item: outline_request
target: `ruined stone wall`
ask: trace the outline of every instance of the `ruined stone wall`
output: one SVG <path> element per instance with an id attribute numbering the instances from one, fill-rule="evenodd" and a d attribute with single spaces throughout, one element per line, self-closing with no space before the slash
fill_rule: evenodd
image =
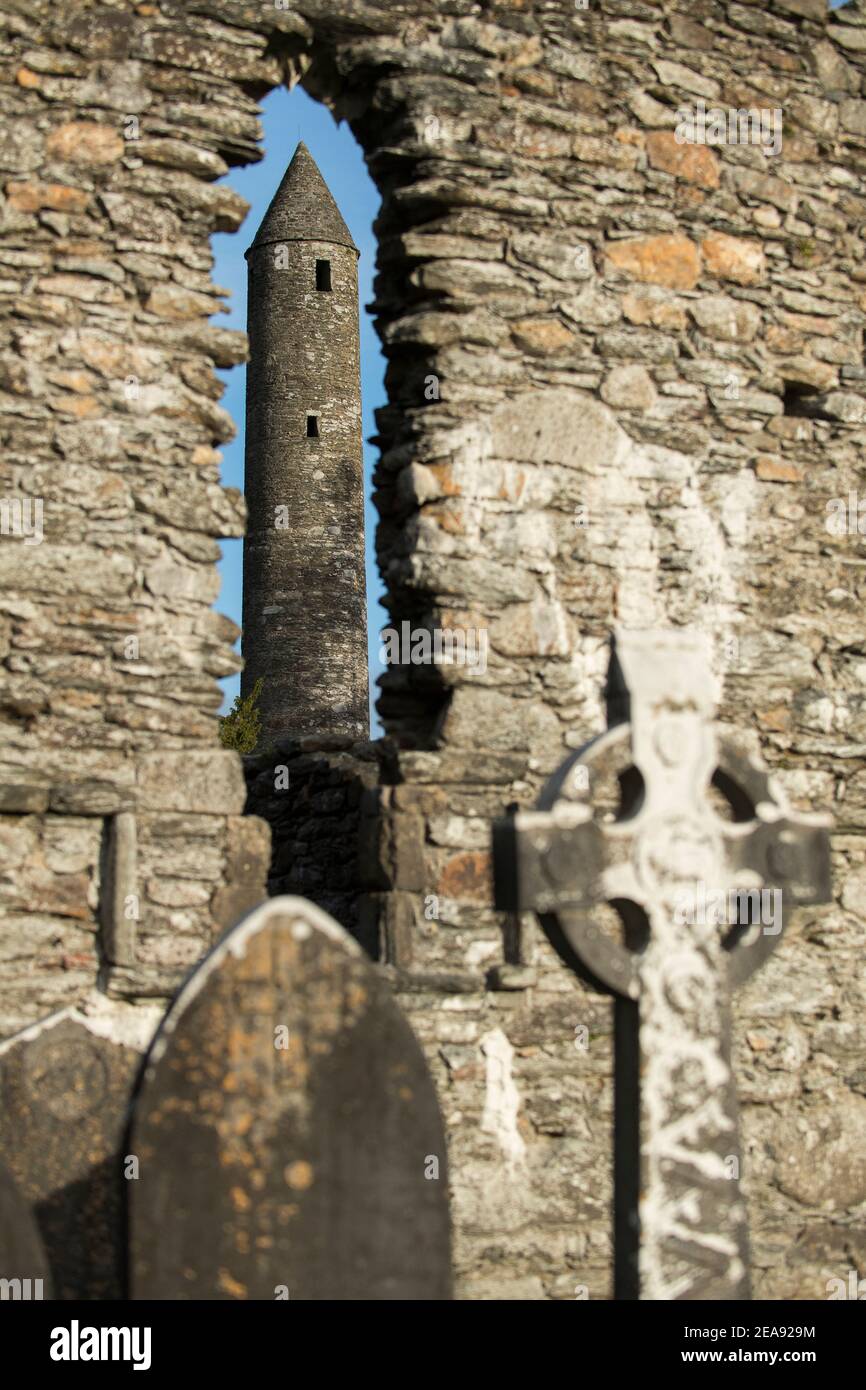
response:
<path id="1" fill-rule="evenodd" d="M 750 732 L 795 805 L 835 811 L 836 904 L 797 915 L 789 940 L 738 999 L 737 1056 L 756 1297 L 826 1297 L 826 1280 L 864 1262 L 860 1215 L 865 1194 L 862 996 L 864 747 L 860 537 L 827 532 L 827 503 L 857 489 L 866 415 L 864 395 L 864 7 L 847 7 L 828 22 L 822 4 L 726 5 L 590 5 L 586 14 L 502 10 L 445 27 L 475 72 L 471 106 L 456 95 L 470 77 L 448 45 L 435 83 L 404 81 L 418 105 L 390 137 L 396 151 L 414 121 L 427 156 L 382 215 L 380 315 L 394 365 L 379 480 L 380 553 L 396 616 L 490 632 L 487 673 L 443 672 L 438 697 L 427 667 L 393 673 L 381 704 L 390 733 L 433 749 L 406 752 L 383 814 L 408 828 L 420 819 L 426 859 L 423 891 L 394 890 L 391 913 L 415 923 L 407 963 L 395 962 L 404 1002 L 437 1063 L 451 1141 L 461 1286 L 468 1297 L 573 1297 L 577 1284 L 599 1297 L 609 1291 L 611 1005 L 570 980 L 531 920 L 507 925 L 490 908 L 489 819 L 509 803 L 534 801 L 541 775 L 603 725 L 601 695 L 610 626 L 691 623 L 711 633 L 725 683 L 722 716 Z M 782 110 L 784 146 L 774 158 L 744 144 L 710 148 L 676 142 L 676 107 L 697 103 Z M 415 371 L 396 367 L 408 341 L 427 348 Z M 422 401 L 428 372 L 441 379 L 441 402 Z M 575 1028 L 589 1029 L 589 1051 L 575 1049 Z"/>
<path id="2" fill-rule="evenodd" d="M 750 731 L 796 806 L 834 809 L 836 903 L 798 916 L 788 939 L 740 997 L 737 1048 L 757 1297 L 824 1297 L 827 1279 L 865 1265 L 866 1037 L 862 1023 L 866 800 L 860 535 L 826 530 L 826 502 L 857 492 L 864 442 L 866 11 L 859 0 L 828 19 L 823 0 L 531 3 L 300 1 L 289 10 L 224 1 L 78 7 L 5 3 L 4 285 L 6 486 L 46 496 L 46 540 L 28 556 L 18 540 L 0 547 L 7 632 L 4 780 L 19 787 L 3 835 L 39 837 L 49 882 L 76 894 L 76 875 L 96 875 L 93 827 L 61 788 L 74 781 L 147 788 L 147 814 L 180 814 L 184 836 L 236 812 L 240 767 L 215 747 L 216 676 L 231 668 L 230 631 L 213 613 L 215 536 L 240 529 L 239 505 L 217 487 L 215 447 L 226 434 L 210 367 L 239 357 L 238 339 L 211 327 L 208 234 L 240 223 L 240 200 L 211 181 L 230 163 L 256 157 L 255 96 L 295 77 L 349 119 L 383 195 L 377 308 L 391 404 L 380 413 L 379 554 L 393 620 L 488 629 L 486 674 L 415 667 L 390 674 L 380 708 L 401 753 L 376 794 L 368 902 L 383 924 L 390 972 L 432 1061 L 450 1138 L 459 1290 L 467 1298 L 604 1296 L 610 1289 L 611 1006 L 566 973 L 531 922 L 506 922 L 491 909 L 488 823 L 509 802 L 531 803 L 544 773 L 603 724 L 601 695 L 610 627 L 692 623 L 712 633 L 725 679 L 723 716 Z M 7 859 L 9 974 L 26 1018 L 93 980 L 93 961 L 71 974 L 58 961 L 95 937 L 53 905 L 32 924 L 14 838 Z M 698 102 L 784 111 L 784 147 L 771 159 L 751 145 L 693 146 L 676 142 L 677 107 Z M 211 769 L 208 806 L 176 804 L 188 782 L 169 773 L 192 756 Z M 54 814 L 79 832 L 80 858 L 57 869 Z M 169 955 L 183 934 L 166 906 L 153 942 Z M 189 905 L 189 946 L 210 931 L 209 906 Z M 142 635 L 140 666 L 119 658 L 129 631 Z M 127 115 L 140 119 L 140 141 L 124 140 Z M 589 1028 L 589 1051 L 574 1048 L 578 1026 Z"/>
<path id="3" fill-rule="evenodd" d="M 234 625 L 211 608 L 218 593 L 218 537 L 243 534 L 243 500 L 219 485 L 219 445 L 234 433 L 212 369 L 243 360 L 245 337 L 208 324 L 221 299 L 210 278 L 209 234 L 238 227 L 247 207 L 230 189 L 212 184 L 229 164 L 255 154 L 255 104 L 234 86 L 173 64 L 162 20 L 149 32 L 131 8 L 27 4 L 3 9 L 2 296 L 2 496 L 11 509 L 0 540 L 2 895 L 0 1027 L 5 1035 L 60 1007 L 94 1001 L 95 986 L 121 1001 L 165 998 L 220 931 L 263 895 L 268 852 L 265 826 L 241 818 L 246 792 L 239 758 L 217 746 L 218 678 L 237 669 Z"/>
<path id="4" fill-rule="evenodd" d="M 291 894 L 306 897 L 337 920 L 377 960 L 386 953 L 379 943 L 378 913 L 361 901 L 362 866 L 371 856 L 362 843 L 361 825 L 380 827 L 376 789 L 383 770 L 394 757 L 386 742 L 357 742 L 346 736 L 278 740 L 276 745 L 244 758 L 248 792 L 246 814 L 260 818 L 271 828 L 272 852 L 267 884 L 268 896 Z"/>

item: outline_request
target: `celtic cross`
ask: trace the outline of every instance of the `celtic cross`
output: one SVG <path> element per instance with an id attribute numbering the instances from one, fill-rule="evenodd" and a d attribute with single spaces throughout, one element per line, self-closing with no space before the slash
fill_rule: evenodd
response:
<path id="1" fill-rule="evenodd" d="M 778 943 L 788 911 L 830 899 L 828 816 L 804 816 L 786 809 L 762 768 L 727 733 L 717 732 L 708 643 L 697 632 L 621 632 L 615 639 L 607 691 L 610 728 L 567 759 L 544 787 L 537 812 L 519 812 L 494 827 L 494 858 L 497 906 L 513 912 L 536 911 L 555 946 L 574 968 L 616 994 L 615 1215 L 616 1297 L 658 1299 L 749 1299 L 748 1223 L 739 1184 L 740 1161 L 736 1094 L 731 1070 L 729 994 L 761 964 Z"/>

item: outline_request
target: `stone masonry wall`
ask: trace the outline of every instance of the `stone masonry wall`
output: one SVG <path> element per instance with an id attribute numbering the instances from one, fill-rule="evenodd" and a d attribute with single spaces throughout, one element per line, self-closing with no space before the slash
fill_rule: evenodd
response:
<path id="1" fill-rule="evenodd" d="M 393 621 L 488 629 L 487 673 L 412 667 L 388 675 L 380 708 L 400 755 L 374 795 L 366 905 L 381 918 L 389 971 L 432 1061 L 450 1137 L 459 1292 L 469 1298 L 606 1296 L 610 1289 L 611 1004 L 571 979 L 530 921 L 507 922 L 490 907 L 489 822 L 509 802 L 528 804 L 563 753 L 599 730 L 610 627 L 692 623 L 713 634 L 725 682 L 722 716 L 750 732 L 795 805 L 835 811 L 835 904 L 799 914 L 788 939 L 739 998 L 737 1045 L 757 1298 L 824 1298 L 827 1279 L 866 1269 L 866 1035 L 863 1018 L 866 793 L 861 536 L 827 530 L 827 502 L 856 495 L 863 466 L 866 171 L 866 10 L 861 0 L 828 17 L 823 0 L 591 0 L 587 3 L 300 0 L 288 10 L 225 0 L 64 7 L 4 2 L 4 371 L 6 489 L 46 496 L 46 540 L 27 555 L 20 539 L 0 546 L 7 634 L 4 775 L 8 792 L 5 946 L 19 1021 L 93 982 L 94 964 L 63 968 L 93 937 L 97 819 L 64 790 L 71 782 L 145 788 L 146 812 L 186 832 L 219 822 L 212 871 L 230 846 L 240 767 L 215 749 L 215 676 L 230 668 L 230 629 L 213 615 L 215 536 L 240 530 L 240 504 L 218 488 L 215 446 L 227 433 L 210 367 L 240 359 L 242 343 L 206 322 L 217 305 L 207 235 L 240 224 L 241 201 L 213 178 L 257 153 L 256 96 L 295 79 L 350 121 L 383 196 L 376 312 L 388 362 L 389 406 L 379 414 L 378 549 Z M 677 107 L 698 102 L 783 111 L 783 148 L 770 159 L 753 145 L 695 146 L 676 143 Z M 154 906 L 151 969 L 210 931 L 210 906 Z M 28 923 L 20 854 L 40 844 L 47 884 L 89 915 L 64 915 L 56 895 Z M 209 803 L 185 806 L 170 770 L 193 758 Z M 123 637 L 141 633 L 141 665 L 121 660 Z M 124 820 L 110 831 L 126 864 Z M 573 1047 L 577 1026 L 589 1028 L 589 1051 Z"/>
<path id="2" fill-rule="evenodd" d="M 378 914 L 362 910 L 360 858 L 367 857 L 361 845 L 362 809 L 368 796 L 374 797 L 382 766 L 390 760 L 387 742 L 365 742 L 332 735 L 326 737 L 282 740 L 244 759 L 248 793 L 246 813 L 266 822 L 271 831 L 272 853 L 267 888 L 269 897 L 287 894 L 305 896 L 333 917 L 363 945 L 374 959 L 380 959 Z M 378 816 L 363 815 L 364 825 L 380 823 Z"/>
<path id="3" fill-rule="evenodd" d="M 0 379 L 4 516 L 0 546 L 0 806 L 0 894 L 2 901 L 0 1024 L 4 1036 L 65 1005 L 97 1006 L 100 991 L 116 999 L 117 1035 L 138 1032 L 125 1002 L 165 999 L 214 938 L 263 896 L 268 853 L 266 826 L 242 818 L 245 790 L 240 759 L 217 745 L 218 677 L 237 669 L 234 625 L 216 612 L 218 537 L 243 534 L 244 501 L 219 485 L 219 445 L 235 428 L 221 406 L 213 367 L 243 360 L 246 340 L 206 322 L 221 302 L 210 276 L 210 232 L 237 228 L 247 207 L 235 194 L 212 183 L 228 166 L 216 143 L 235 161 L 254 152 L 254 103 L 233 89 L 218 140 L 208 133 L 221 104 L 216 84 L 200 107 L 195 78 L 151 53 L 138 16 L 126 7 L 9 5 L 3 8 L 4 106 Z"/>
<path id="4" fill-rule="evenodd" d="M 381 217 L 380 321 L 391 359 L 391 407 L 383 414 L 379 546 L 394 618 L 490 632 L 486 674 L 406 668 L 388 676 L 381 705 L 391 735 L 431 751 L 406 751 L 382 812 L 425 848 L 421 891 L 412 847 L 404 888 L 396 870 L 391 917 L 411 923 L 391 939 L 411 944 L 407 962 L 395 961 L 401 996 L 436 1063 L 450 1133 L 461 1288 L 466 1297 L 572 1297 L 580 1284 L 594 1297 L 608 1293 L 612 1005 L 569 979 L 532 920 L 507 924 L 490 907 L 489 821 L 510 802 L 532 803 L 544 773 L 604 724 L 601 697 L 610 626 L 692 623 L 712 634 L 725 685 L 722 717 L 749 731 L 796 807 L 834 810 L 836 904 L 797 916 L 789 940 L 738 999 L 737 1058 L 756 1297 L 824 1298 L 827 1278 L 862 1265 L 866 1170 L 862 1003 L 864 751 L 860 536 L 827 531 L 827 503 L 857 489 L 864 437 L 864 51 L 864 7 L 848 6 L 829 21 L 821 4 L 591 5 L 585 15 L 497 10 L 449 25 L 437 77 L 403 82 L 409 112 L 391 119 L 387 172 L 398 184 Z M 740 144 L 713 149 L 676 143 L 676 107 L 702 99 L 728 107 L 782 108 L 785 138 L 777 159 Z M 415 128 L 423 156 L 411 189 L 401 180 Z M 422 385 L 431 372 L 441 380 L 441 402 L 426 404 Z M 589 1051 L 575 1050 L 575 1027 L 589 1028 Z M 409 344 L 426 350 L 417 365 L 400 362 Z"/>

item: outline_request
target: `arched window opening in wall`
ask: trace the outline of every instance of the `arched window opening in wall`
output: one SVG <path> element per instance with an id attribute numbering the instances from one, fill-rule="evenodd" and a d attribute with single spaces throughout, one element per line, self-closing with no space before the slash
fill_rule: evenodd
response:
<path id="1" fill-rule="evenodd" d="M 374 412 L 385 404 L 384 363 L 372 320 L 364 306 L 372 301 L 377 243 L 371 226 L 379 208 L 379 194 L 366 169 L 360 148 L 345 121 L 338 126 L 328 109 L 297 86 L 292 91 L 277 89 L 263 101 L 264 158 L 258 164 L 232 169 L 225 181 L 251 204 L 247 217 L 239 232 L 214 236 L 214 281 L 230 291 L 229 319 L 219 325 L 247 330 L 248 266 L 257 280 L 276 270 L 303 285 L 321 325 L 322 340 L 308 339 L 297 351 L 283 350 L 277 335 L 267 368 L 269 379 L 278 384 L 277 398 L 293 422 L 290 433 L 310 452 L 312 473 L 297 483 L 299 491 L 319 488 L 323 519 L 331 500 L 339 505 L 339 489 L 345 480 L 340 441 L 334 433 L 334 447 L 341 452 L 340 469 L 327 470 L 322 410 L 308 383 L 315 378 L 317 357 L 333 337 L 341 293 L 348 293 L 338 265 L 342 249 L 293 238 L 316 232 L 314 220 L 300 221 L 283 240 L 269 241 L 263 255 L 246 257 L 299 144 L 305 146 L 339 210 L 355 248 L 349 263 L 357 264 L 363 454 L 366 599 L 371 732 L 375 738 L 381 731 L 373 704 L 381 668 L 379 632 L 387 620 L 380 601 L 382 589 L 375 561 L 375 514 L 370 499 L 374 449 L 366 442 L 375 431 Z M 237 424 L 237 437 L 224 448 L 222 483 L 245 490 L 244 463 L 248 424 L 254 427 L 262 408 L 251 403 L 255 418 L 247 418 L 247 366 L 219 372 L 226 385 L 224 404 Z M 224 540 L 220 568 L 222 589 L 215 607 L 241 627 L 243 614 L 243 540 Z M 223 714 L 229 710 L 242 685 L 239 673 L 223 678 Z M 285 527 L 284 543 L 292 544 L 293 511 L 276 507 L 275 527 Z M 315 638 L 326 646 L 333 636 L 324 629 Z"/>

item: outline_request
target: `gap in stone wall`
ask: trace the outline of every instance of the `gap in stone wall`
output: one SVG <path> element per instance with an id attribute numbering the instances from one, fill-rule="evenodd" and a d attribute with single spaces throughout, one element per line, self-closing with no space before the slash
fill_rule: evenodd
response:
<path id="1" fill-rule="evenodd" d="M 361 150 L 344 121 L 337 127 L 329 110 L 297 84 L 290 92 L 284 86 L 269 94 L 262 103 L 264 157 L 260 162 L 231 170 L 224 180 L 250 202 L 250 210 L 239 232 L 213 236 L 214 281 L 231 291 L 228 316 L 219 325 L 246 330 L 247 270 L 244 255 L 300 139 L 307 144 L 335 198 L 361 252 L 359 267 L 363 433 L 365 441 L 376 431 L 374 412 L 385 403 L 384 365 L 372 320 L 364 309 L 372 297 L 377 245 L 372 225 L 378 207 L 378 193 L 365 168 Z M 371 714 L 374 732 L 380 732 L 374 706 L 376 696 L 375 681 L 381 669 L 379 631 L 386 619 L 380 600 L 382 586 L 375 562 L 375 515 L 370 496 L 375 446 L 365 442 L 364 453 L 368 653 L 370 666 Z M 236 437 L 223 449 L 222 484 L 244 489 L 244 426 L 246 369 L 244 365 L 218 372 L 226 387 L 224 402 L 237 427 Z M 223 541 L 222 587 L 216 608 L 241 626 L 243 540 Z M 233 673 L 222 679 L 225 714 L 239 691 L 240 673 Z"/>

